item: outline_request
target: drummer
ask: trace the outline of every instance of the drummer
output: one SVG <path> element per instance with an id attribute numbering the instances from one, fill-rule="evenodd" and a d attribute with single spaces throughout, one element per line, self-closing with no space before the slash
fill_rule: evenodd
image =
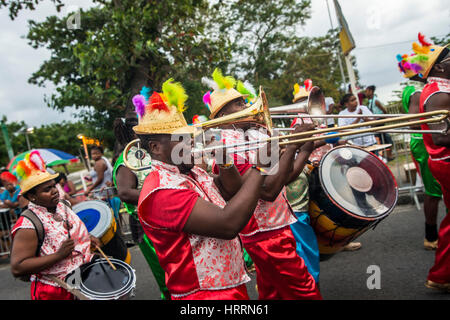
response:
<path id="1" fill-rule="evenodd" d="M 32 221 L 22 215 L 15 224 L 12 230 L 13 243 L 11 251 L 11 271 L 14 277 L 24 277 L 31 280 L 31 300 L 73 300 L 74 296 L 52 279 L 52 276 L 64 281 L 65 277 L 71 272 L 85 263 L 90 262 L 93 256 L 91 249 L 91 244 L 101 245 L 99 240 L 90 236 L 84 224 L 72 210 L 59 200 L 59 196 L 54 179 L 58 176 L 50 174 L 46 171 L 44 162 L 36 150 L 25 156 L 25 160 L 20 161 L 15 170 L 23 196 L 29 200 L 28 208 L 40 221 L 45 232 L 45 236 L 42 244 L 39 248 L 36 228 Z"/>
<path id="2" fill-rule="evenodd" d="M 275 175 L 270 173 L 260 191 L 261 195 L 253 217 L 239 235 L 246 250 L 254 262 L 256 269 L 259 299 L 322 299 L 316 282 L 309 272 L 303 259 L 296 252 L 296 242 L 289 225 L 297 221 L 286 197 L 285 185 L 295 176 L 299 176 L 308 155 L 311 151 L 310 146 L 301 144 L 287 145 L 285 152 L 276 159 L 278 169 Z M 239 82 L 237 87 L 240 91 L 234 89 L 236 81 L 230 77 L 224 77 L 218 68 L 213 73 L 215 88 L 206 101 L 211 112 L 210 119 L 216 119 L 243 110 L 246 106 L 245 99 L 250 97 L 243 94 L 250 92 Z M 225 129 L 221 131 L 222 137 L 227 144 L 241 143 L 250 140 L 259 140 L 269 137 L 267 134 L 258 130 L 258 125 L 253 123 L 236 123 L 231 125 L 231 129 Z M 252 151 L 238 154 L 246 161 L 236 161 L 236 165 L 245 182 L 251 180 L 252 175 L 251 164 L 254 163 L 258 152 Z M 303 125 L 297 132 L 312 130 L 314 126 Z M 293 159 L 298 150 L 305 155 Z M 294 165 L 297 171 L 293 171 Z M 246 130 L 245 135 L 242 130 Z"/>
<path id="3" fill-rule="evenodd" d="M 184 106 L 187 96 L 181 85 L 169 79 L 162 86 L 162 94 L 154 91 L 148 104 L 137 108 L 140 123 L 133 128 L 152 158 L 152 171 L 148 174 L 141 191 L 138 206 L 138 215 L 145 232 L 154 244 L 160 263 L 166 274 L 166 284 L 173 299 L 198 300 L 210 299 L 217 300 L 226 300 L 249 299 L 245 283 L 250 281 L 245 269 L 241 245 L 237 236 L 239 231 L 246 225 L 254 211 L 264 179 L 260 172 L 261 168 L 254 166 L 249 173 L 251 178 L 242 185 L 239 174 L 234 165 L 222 162 L 219 176 L 213 178 L 204 170 L 195 166 L 191 154 L 191 141 L 179 142 L 179 137 L 185 138 L 192 133 L 194 127 L 188 126 L 183 116 Z M 183 149 L 176 151 L 181 145 Z"/>
<path id="4" fill-rule="evenodd" d="M 414 56 L 410 63 L 416 64 L 416 71 L 421 79 L 426 79 L 427 83 L 422 92 L 420 99 L 420 113 L 438 110 L 450 110 L 450 50 L 447 45 L 446 47 L 436 46 L 430 43 L 419 32 L 419 39 L 420 45 L 416 43 L 413 44 Z M 428 163 L 430 169 L 433 175 L 440 184 L 442 190 L 444 202 L 448 210 L 450 206 L 450 159 L 450 134 L 423 134 L 423 140 L 428 152 L 430 156 Z M 448 212 L 440 226 L 438 234 L 438 246 L 436 250 L 435 263 L 429 272 L 426 284 L 427 287 L 444 290 L 450 292 L 450 215 Z M 424 124 L 420 127 L 424 130 L 431 128 L 436 129 L 435 125 L 430 125 Z M 405 64 L 400 64 L 401 67 L 405 67 Z"/>

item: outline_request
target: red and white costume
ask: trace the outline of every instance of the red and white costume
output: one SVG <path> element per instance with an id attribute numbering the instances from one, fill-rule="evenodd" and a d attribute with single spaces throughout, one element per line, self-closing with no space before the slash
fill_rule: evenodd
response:
<path id="1" fill-rule="evenodd" d="M 146 234 L 153 243 L 161 265 L 166 275 L 166 285 L 171 294 L 173 299 L 249 299 L 247 293 L 245 285 L 250 279 L 246 272 L 241 245 L 239 239 L 225 240 L 185 233 L 183 228 L 196 202 L 199 197 L 216 205 L 223 208 L 226 204 L 212 178 L 207 172 L 195 166 L 188 175 L 180 173 L 178 167 L 157 161 L 152 159 L 152 170 L 147 176 L 139 198 L 138 211 L 139 218 Z"/>
<path id="2" fill-rule="evenodd" d="M 296 242 L 289 226 L 297 221 L 286 197 L 286 188 L 284 187 L 275 201 L 271 202 L 260 199 L 252 217 L 240 234 L 243 245 L 255 264 L 257 275 L 259 299 L 283 299 L 287 300 L 306 299 L 322 299 L 312 275 L 308 273 L 307 268 L 302 258 L 296 254 Z M 257 150 L 240 153 L 239 161 L 235 161 L 236 166 L 242 176 L 256 162 Z M 222 130 L 222 137 L 227 145 L 246 142 L 244 133 L 236 130 Z M 247 135 L 250 141 L 262 140 L 269 137 L 264 133 L 254 130 L 248 130 Z"/>
<path id="3" fill-rule="evenodd" d="M 42 271 L 38 274 L 31 277 L 31 298 L 34 300 L 41 300 L 54 299 L 58 300 L 73 299 L 73 296 L 50 279 L 45 276 L 52 275 L 62 280 L 71 272 L 79 267 L 83 264 L 91 261 L 93 255 L 90 250 L 90 236 L 85 225 L 79 217 L 68 207 L 62 203 L 57 204 L 56 213 L 53 214 L 43 207 L 30 202 L 28 208 L 39 218 L 43 225 L 45 233 L 45 237 L 40 251 L 39 256 L 44 256 L 56 253 L 60 248 L 62 243 L 70 237 L 75 243 L 75 248 L 72 255 L 60 261 L 51 267 Z M 34 225 L 26 218 L 22 216 L 18 220 L 12 229 L 12 237 L 20 229 L 34 229 Z M 64 220 L 67 220 L 72 227 L 69 231 L 64 227 Z M 60 216 L 62 221 L 56 221 L 54 216 Z"/>
<path id="4" fill-rule="evenodd" d="M 428 162 L 429 167 L 431 172 L 435 178 L 440 184 L 442 189 L 444 202 L 448 211 L 450 208 L 450 148 L 436 146 L 433 142 L 431 134 L 423 134 L 423 140 L 428 152 L 430 156 Z M 447 213 L 439 228 L 438 247 L 436 251 L 435 262 L 434 266 L 429 270 L 428 280 L 438 283 L 450 283 L 450 214 Z M 425 107 L 427 102 L 432 95 L 439 93 L 445 93 L 450 94 L 450 80 L 446 79 L 429 77 L 427 84 L 422 92 L 420 100 L 420 112 L 422 113 L 427 111 Z M 422 130 L 429 130 L 428 124 L 422 124 Z"/>

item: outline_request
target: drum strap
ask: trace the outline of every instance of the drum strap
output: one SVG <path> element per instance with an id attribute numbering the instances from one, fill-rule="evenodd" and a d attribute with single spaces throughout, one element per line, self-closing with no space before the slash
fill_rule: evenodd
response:
<path id="1" fill-rule="evenodd" d="M 38 244 L 36 252 L 36 256 L 38 256 L 43 243 L 45 237 L 45 233 L 43 225 L 41 221 L 34 212 L 29 209 L 28 209 L 21 213 L 21 216 L 23 216 L 30 220 L 34 226 L 37 234 L 38 240 Z"/>

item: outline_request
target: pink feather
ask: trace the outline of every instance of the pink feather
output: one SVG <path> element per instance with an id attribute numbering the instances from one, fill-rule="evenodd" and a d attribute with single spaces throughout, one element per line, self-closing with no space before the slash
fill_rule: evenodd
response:
<path id="1" fill-rule="evenodd" d="M 30 156 L 29 161 L 37 168 L 41 171 L 45 171 L 45 167 L 46 167 L 45 163 L 40 154 L 37 150 L 30 152 Z"/>
<path id="2" fill-rule="evenodd" d="M 209 110 L 210 109 L 211 103 L 211 95 L 210 97 L 211 92 L 209 90 L 203 97 L 203 101 L 206 106 L 207 106 Z"/>

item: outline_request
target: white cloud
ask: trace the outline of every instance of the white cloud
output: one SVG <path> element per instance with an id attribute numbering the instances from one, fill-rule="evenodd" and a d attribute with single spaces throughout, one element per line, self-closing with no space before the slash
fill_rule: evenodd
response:
<path id="1" fill-rule="evenodd" d="M 419 31 L 430 37 L 446 35 L 450 29 L 450 10 L 447 0 L 428 0 L 425 6 L 423 0 L 380 0 L 376 1 L 340 0 L 341 6 L 357 45 L 353 53 L 357 59 L 357 66 L 360 73 L 360 82 L 364 85 L 377 85 L 379 98 L 386 103 L 391 97 L 391 92 L 398 88 L 403 79 L 397 69 L 395 58 L 396 54 L 410 52 L 411 43 L 409 42 L 374 48 L 366 48 L 398 42 L 415 40 Z M 45 49 L 35 50 L 29 46 L 24 38 L 28 30 L 27 19 L 42 21 L 48 16 L 56 14 L 55 6 L 48 0 L 37 6 L 37 11 L 21 11 L 17 20 L 11 21 L 5 8 L 0 11 L 0 114 L 6 114 L 9 120 L 16 121 L 24 120 L 28 124 L 34 126 L 67 120 L 74 120 L 73 111 L 61 113 L 47 107 L 44 102 L 44 95 L 51 95 L 54 88 L 50 83 L 45 89 L 28 84 L 27 80 L 51 54 Z M 311 36 L 324 35 L 330 27 L 330 23 L 326 0 L 312 0 L 312 17 L 300 31 L 300 35 Z M 75 6 L 86 8 L 93 5 L 90 0 L 65 0 L 66 7 Z M 333 24 L 337 26 L 332 0 L 329 0 Z M 68 11 L 63 9 L 62 15 Z"/>

